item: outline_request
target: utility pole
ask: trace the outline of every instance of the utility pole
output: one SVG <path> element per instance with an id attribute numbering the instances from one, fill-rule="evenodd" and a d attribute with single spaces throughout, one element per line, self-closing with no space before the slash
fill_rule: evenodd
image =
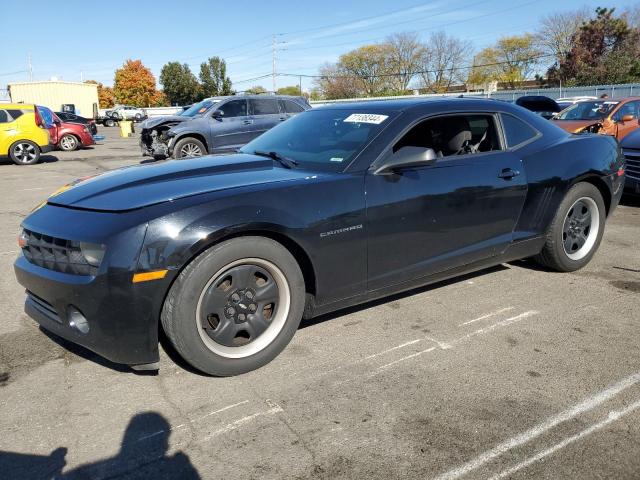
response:
<path id="1" fill-rule="evenodd" d="M 29 80 L 32 81 L 33 81 L 32 63 L 31 58 L 31 53 L 29 53 L 28 56 L 28 64 Z"/>
<path id="2" fill-rule="evenodd" d="M 276 34 L 273 34 L 272 37 L 272 86 L 273 92 L 275 95 L 276 89 Z"/>

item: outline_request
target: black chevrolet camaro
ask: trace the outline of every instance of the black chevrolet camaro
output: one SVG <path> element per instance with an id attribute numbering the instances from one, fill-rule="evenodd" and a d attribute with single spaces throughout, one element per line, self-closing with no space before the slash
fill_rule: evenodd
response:
<path id="1" fill-rule="evenodd" d="M 158 368 L 160 328 L 183 358 L 199 370 L 214 375 L 234 375 L 258 368 L 276 357 L 292 339 L 300 320 L 515 259 L 534 257 L 550 270 L 574 271 L 589 262 L 601 241 L 607 216 L 615 209 L 624 188 L 624 159 L 614 138 L 599 135 L 567 133 L 532 112 L 508 103 L 481 99 L 444 99 L 347 103 L 309 110 L 279 125 L 230 155 L 171 161 L 118 169 L 65 186 L 24 220 L 19 242 L 22 251 L 15 263 L 16 278 L 26 289 L 26 312 L 44 328 L 115 361 L 141 369 Z"/>

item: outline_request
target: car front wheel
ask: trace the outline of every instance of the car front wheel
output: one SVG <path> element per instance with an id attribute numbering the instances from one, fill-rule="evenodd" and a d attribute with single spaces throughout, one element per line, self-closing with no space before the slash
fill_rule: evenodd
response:
<path id="1" fill-rule="evenodd" d="M 61 138 L 59 142 L 59 146 L 62 150 L 67 151 L 75 151 L 78 147 L 78 141 L 76 137 L 72 135 L 66 134 Z"/>
<path id="2" fill-rule="evenodd" d="M 40 155 L 40 148 L 33 142 L 26 140 L 22 140 L 13 144 L 10 148 L 10 157 L 13 162 L 18 165 L 30 165 L 35 164 L 39 161 Z"/>
<path id="3" fill-rule="evenodd" d="M 175 145 L 173 154 L 174 158 L 178 159 L 182 158 L 199 157 L 207 153 L 206 148 L 203 143 L 199 140 L 195 138 L 190 137 L 186 137 L 179 140 Z"/>
<path id="4" fill-rule="evenodd" d="M 287 345 L 297 330 L 304 309 L 305 293 L 304 279 L 295 258 L 279 243 L 263 237 L 241 237 L 226 241 L 212 247 L 194 259 L 180 274 L 170 290 L 163 307 L 161 319 L 165 333 L 180 355 L 192 366 L 211 375 L 226 376 L 244 373 L 263 366 L 277 356 Z"/>
<path id="5" fill-rule="evenodd" d="M 546 236 L 546 241 L 543 249 L 536 259 L 539 263 L 552 269 L 564 272 L 575 271 L 585 266 L 591 259 L 597 250 L 603 236 L 606 218 L 606 208 L 600 191 L 593 185 L 589 183 L 578 183 L 571 188 L 561 203 Z"/>

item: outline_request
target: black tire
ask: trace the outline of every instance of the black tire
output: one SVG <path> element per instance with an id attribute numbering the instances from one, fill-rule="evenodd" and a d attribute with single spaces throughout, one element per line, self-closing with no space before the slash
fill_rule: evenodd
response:
<path id="1" fill-rule="evenodd" d="M 173 346 L 186 362 L 204 373 L 217 376 L 229 376 L 245 373 L 267 364 L 285 348 L 295 334 L 303 314 L 305 299 L 305 284 L 300 268 L 294 257 L 281 244 L 264 237 L 249 236 L 231 239 L 209 248 L 185 267 L 173 284 L 165 300 L 161 314 L 162 327 Z M 256 273 L 264 265 L 276 266 L 278 277 L 270 278 L 264 285 L 270 286 L 269 281 L 274 281 L 278 300 L 270 304 L 271 312 L 266 328 L 254 338 L 247 338 L 246 343 L 238 345 L 221 345 L 211 335 L 218 326 L 230 327 L 239 335 L 246 332 L 237 330 L 250 323 L 250 314 L 240 323 L 236 317 L 219 319 L 216 325 L 202 325 L 213 315 L 203 306 L 203 298 L 210 299 L 209 292 L 228 303 L 221 309 L 226 317 L 232 301 L 240 313 L 240 308 L 253 308 L 252 312 L 264 312 L 267 306 L 260 308 L 260 284 L 253 290 L 252 299 L 245 302 L 246 289 L 240 280 L 236 283 L 235 278 L 258 279 L 251 275 L 234 277 L 234 270 L 255 268 Z M 232 297 L 237 293 L 243 296 L 239 299 Z M 242 305 L 253 301 L 256 305 Z M 233 337 L 234 342 L 242 338 Z"/>
<path id="2" fill-rule="evenodd" d="M 606 208 L 600 192 L 593 184 L 582 182 L 572 186 L 561 203 L 547 232 L 545 244 L 541 252 L 534 259 L 545 267 L 562 272 L 568 272 L 575 271 L 585 266 L 591 259 L 599 247 L 604 231 L 606 219 Z M 571 224 L 574 213 L 578 209 L 588 211 L 588 217 L 591 223 L 586 227 L 581 224 Z M 581 240 L 585 242 L 580 245 Z"/>
<path id="3" fill-rule="evenodd" d="M 112 127 L 115 126 L 115 122 L 114 119 L 109 118 L 104 120 L 104 126 L 108 127 Z"/>
<path id="4" fill-rule="evenodd" d="M 64 151 L 74 151 L 78 149 L 81 143 L 74 135 L 69 134 L 65 134 L 59 139 L 58 144 L 59 148 Z"/>
<path id="5" fill-rule="evenodd" d="M 38 163 L 41 151 L 38 145 L 31 141 L 27 140 L 19 140 L 12 144 L 9 149 L 9 156 L 14 163 L 18 165 L 32 165 Z"/>
<path id="6" fill-rule="evenodd" d="M 177 159 L 184 158 L 189 158 L 202 156 L 207 154 L 207 150 L 204 144 L 199 140 L 195 138 L 191 137 L 184 137 L 177 142 L 174 147 L 173 152 L 173 158 Z M 188 151 L 194 152 L 191 154 L 187 154 Z M 199 154 L 195 153 L 199 149 Z"/>
<path id="7" fill-rule="evenodd" d="M 134 120 L 139 122 L 140 121 L 142 120 L 142 114 L 138 113 L 136 113 L 134 117 Z"/>

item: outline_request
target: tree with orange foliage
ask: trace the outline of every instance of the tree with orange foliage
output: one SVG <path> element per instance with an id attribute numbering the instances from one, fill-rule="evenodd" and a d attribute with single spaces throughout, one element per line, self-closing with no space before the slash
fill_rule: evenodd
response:
<path id="1" fill-rule="evenodd" d="M 134 60 L 128 59 L 121 68 L 115 71 L 113 92 L 116 100 L 119 104 L 140 107 L 162 106 L 167 105 L 167 100 L 163 92 L 156 89 L 156 80 L 150 70 L 142 64 L 141 60 Z"/>
<path id="2" fill-rule="evenodd" d="M 88 80 L 84 83 L 97 84 L 97 90 L 99 102 L 99 108 L 105 109 L 113 107 L 115 103 L 115 99 L 112 87 L 106 87 L 101 83 L 94 80 Z"/>

